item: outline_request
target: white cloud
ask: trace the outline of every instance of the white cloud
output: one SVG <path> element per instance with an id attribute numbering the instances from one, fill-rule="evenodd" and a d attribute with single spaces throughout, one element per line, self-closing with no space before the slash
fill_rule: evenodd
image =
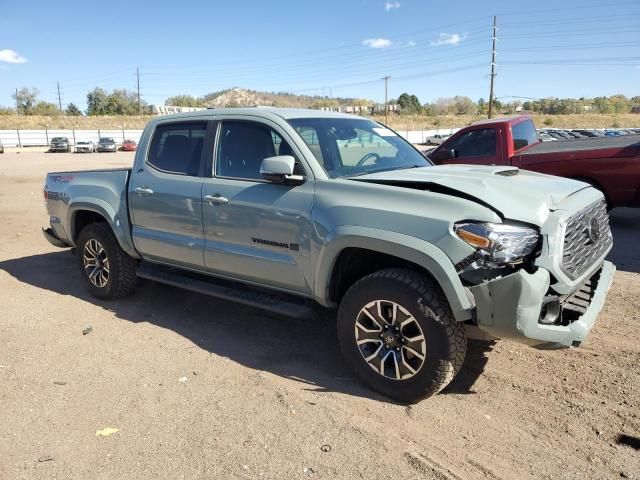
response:
<path id="1" fill-rule="evenodd" d="M 388 47 L 392 46 L 393 42 L 391 40 L 383 38 L 370 38 L 372 39 L 367 39 L 362 42 L 363 45 L 376 49 L 388 48 Z"/>
<path id="2" fill-rule="evenodd" d="M 393 1 L 395 2 L 386 2 L 385 5 L 385 10 L 388 11 L 393 10 L 391 9 L 396 9 L 400 8 L 401 4 L 397 1 Z"/>
<path id="3" fill-rule="evenodd" d="M 26 63 L 27 59 L 19 55 L 15 51 L 8 49 L 0 50 L 0 62 L 4 62 L 17 64 Z"/>
<path id="4" fill-rule="evenodd" d="M 417 42 L 416 42 L 412 40 L 411 40 L 409 41 L 405 44 L 405 45 L 409 47 L 412 47 L 417 45 Z"/>
<path id="5" fill-rule="evenodd" d="M 432 46 L 451 45 L 456 46 L 467 37 L 467 33 L 460 34 L 458 33 L 440 33 L 438 40 L 430 42 L 431 47 Z"/>

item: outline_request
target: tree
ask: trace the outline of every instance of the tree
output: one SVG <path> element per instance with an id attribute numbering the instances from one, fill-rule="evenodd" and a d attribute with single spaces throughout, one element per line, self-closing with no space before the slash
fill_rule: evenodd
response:
<path id="1" fill-rule="evenodd" d="M 418 99 L 415 95 L 411 95 L 407 93 L 403 93 L 398 97 L 397 104 L 400 106 L 401 112 L 410 114 L 421 113 L 422 107 Z"/>
<path id="2" fill-rule="evenodd" d="M 422 112 L 428 116 L 435 116 L 438 114 L 437 109 L 435 104 L 431 103 L 427 103 L 422 106 Z"/>
<path id="3" fill-rule="evenodd" d="M 33 115 L 39 115 L 46 116 L 59 115 L 60 111 L 57 105 L 53 103 L 44 101 L 38 101 L 33 107 L 30 114 Z"/>
<path id="4" fill-rule="evenodd" d="M 478 107 L 478 113 L 482 114 L 486 114 L 488 111 L 488 105 L 485 99 L 481 97 L 478 101 L 477 103 Z"/>
<path id="5" fill-rule="evenodd" d="M 104 115 L 108 114 L 108 96 L 106 91 L 97 87 L 91 91 L 87 95 L 87 108 L 86 113 L 91 116 L 98 115 Z"/>
<path id="6" fill-rule="evenodd" d="M 436 110 L 439 115 L 445 115 L 449 113 L 453 105 L 453 98 L 441 97 L 436 100 L 435 104 Z"/>
<path id="7" fill-rule="evenodd" d="M 138 115 L 137 93 L 124 89 L 116 89 L 107 97 L 107 109 L 110 115 Z M 142 103 L 141 107 L 144 107 L 145 103 Z"/>
<path id="8" fill-rule="evenodd" d="M 110 94 L 100 88 L 96 88 L 87 94 L 87 115 L 138 115 L 137 93 L 123 89 L 115 89 Z M 147 102 L 141 102 L 141 107 L 145 107 Z"/>
<path id="9" fill-rule="evenodd" d="M 73 103 L 69 103 L 65 111 L 66 115 L 73 116 L 81 116 L 82 114 L 81 110 Z"/>
<path id="10" fill-rule="evenodd" d="M 469 97 L 463 96 L 455 96 L 453 99 L 453 105 L 455 114 L 459 115 L 470 114 L 476 114 L 478 109 L 477 105 Z"/>
<path id="11" fill-rule="evenodd" d="M 181 94 L 174 96 L 170 97 L 165 100 L 165 105 L 170 106 L 196 107 L 204 107 L 205 105 L 202 100 L 191 95 L 185 94 Z"/>
<path id="12" fill-rule="evenodd" d="M 37 101 L 37 96 L 39 95 L 39 91 L 35 88 L 21 87 L 17 92 L 12 95 L 12 98 L 16 101 L 18 113 L 21 113 L 25 115 L 31 115 L 34 107 Z"/>

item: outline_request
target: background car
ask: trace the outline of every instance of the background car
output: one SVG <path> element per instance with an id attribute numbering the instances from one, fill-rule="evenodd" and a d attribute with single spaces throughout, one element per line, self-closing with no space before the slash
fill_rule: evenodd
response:
<path id="1" fill-rule="evenodd" d="M 557 141 L 557 139 L 547 133 L 543 132 L 542 132 L 538 134 L 538 138 L 543 142 L 553 141 Z"/>
<path id="2" fill-rule="evenodd" d="M 135 151 L 137 146 L 136 142 L 133 140 L 127 139 L 123 141 L 122 146 L 122 151 Z"/>
<path id="3" fill-rule="evenodd" d="M 97 147 L 97 152 L 113 152 L 115 153 L 117 149 L 116 144 L 113 138 L 109 137 L 100 138 Z"/>
<path id="4" fill-rule="evenodd" d="M 78 141 L 75 145 L 75 152 L 78 153 L 92 153 L 95 151 L 95 147 L 93 142 L 91 141 Z"/>
<path id="5" fill-rule="evenodd" d="M 450 137 L 450 134 L 436 134 L 434 135 L 429 137 L 425 140 L 425 144 L 428 145 L 439 145 L 445 141 L 446 139 Z"/>
<path id="6" fill-rule="evenodd" d="M 587 137 L 601 137 L 605 135 L 602 132 L 595 130 L 579 129 L 575 129 L 571 131 L 577 132 Z"/>
<path id="7" fill-rule="evenodd" d="M 4 153 L 4 147 L 2 143 L 2 141 L 0 141 L 0 154 Z"/>
<path id="8" fill-rule="evenodd" d="M 71 152 L 71 147 L 69 141 L 66 137 L 55 137 L 51 139 L 49 152 L 66 152 L 68 153 Z"/>

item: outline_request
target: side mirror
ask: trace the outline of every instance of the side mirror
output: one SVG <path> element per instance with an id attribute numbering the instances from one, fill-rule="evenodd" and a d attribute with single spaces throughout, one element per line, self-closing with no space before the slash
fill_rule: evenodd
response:
<path id="1" fill-rule="evenodd" d="M 297 183 L 304 181 L 304 177 L 300 176 L 294 176 L 293 174 L 295 163 L 295 157 L 288 155 L 284 155 L 280 156 L 275 156 L 266 158 L 261 162 L 260 173 L 263 178 L 269 182 L 282 184 L 290 182 Z"/>

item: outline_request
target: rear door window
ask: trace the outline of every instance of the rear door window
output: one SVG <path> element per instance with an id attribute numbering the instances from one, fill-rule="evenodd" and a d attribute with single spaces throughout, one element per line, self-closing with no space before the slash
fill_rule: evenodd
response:
<path id="1" fill-rule="evenodd" d="M 206 131 L 206 122 L 181 122 L 169 124 L 162 124 L 157 127 L 152 138 L 149 153 L 146 162 L 158 170 L 168 173 L 193 176 L 199 176 L 203 148 Z"/>

